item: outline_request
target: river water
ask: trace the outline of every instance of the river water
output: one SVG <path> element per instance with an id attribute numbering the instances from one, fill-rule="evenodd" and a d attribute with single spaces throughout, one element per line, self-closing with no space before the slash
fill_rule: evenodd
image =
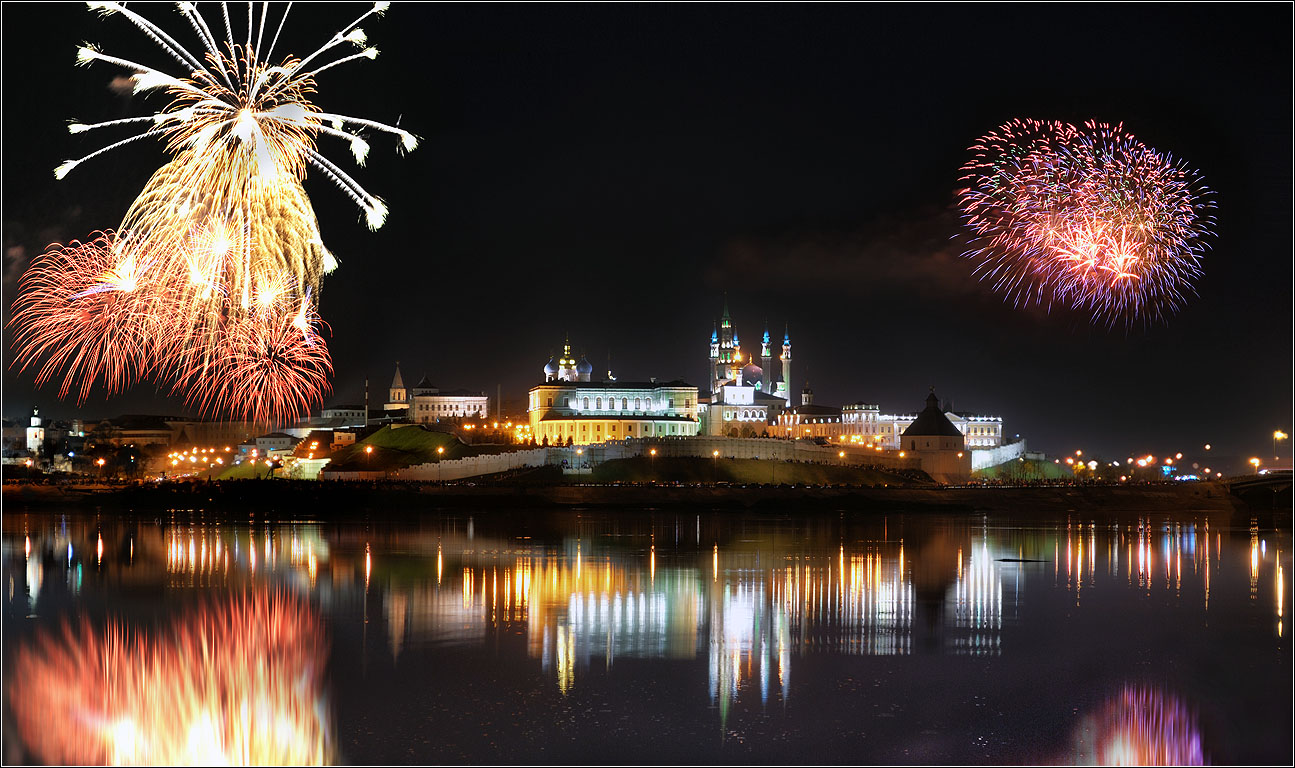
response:
<path id="1" fill-rule="evenodd" d="M 3 520 L 5 761 L 81 762 L 618 763 L 1290 763 L 1292 758 L 1291 531 L 1283 517 L 1128 514 L 1100 518 L 796 512 L 782 514 L 648 510 L 396 514 L 372 510 L 356 522 L 273 522 L 186 510 L 139 516 L 7 513 Z"/>

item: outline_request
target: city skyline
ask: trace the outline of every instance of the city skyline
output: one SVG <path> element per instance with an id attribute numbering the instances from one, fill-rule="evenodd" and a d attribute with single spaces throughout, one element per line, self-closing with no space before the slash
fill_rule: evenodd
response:
<path id="1" fill-rule="evenodd" d="M 702 355 L 727 293 L 736 326 L 750 346 L 766 321 L 789 323 L 796 348 L 796 382 L 813 384 L 818 402 L 840 405 L 862 399 L 899 412 L 917 411 L 930 384 L 961 408 L 1003 414 L 1006 429 L 1044 450 L 1122 452 L 1135 445 L 1226 446 L 1237 455 L 1261 452 L 1274 429 L 1290 427 L 1290 98 L 1288 8 L 1132 8 L 1120 27 L 1055 7 L 991 23 L 973 8 L 950 7 L 928 20 L 922 10 L 852 5 L 799 11 L 776 7 L 664 9 L 433 7 L 399 5 L 368 27 L 384 53 L 362 71 L 329 73 L 326 97 L 418 133 L 424 145 L 406 158 L 376 147 L 359 178 L 392 206 L 387 226 L 370 234 L 342 199 L 316 179 L 305 182 L 341 270 L 325 282 L 320 304 L 337 370 L 328 404 L 361 401 L 364 383 L 384 391 L 396 359 L 408 376 L 521 401 L 537 370 L 567 334 L 600 371 L 609 351 L 618 377 L 682 379 L 704 388 Z M 952 202 L 968 144 L 1008 118 L 1121 121 L 1144 142 L 1192 162 L 1218 196 L 1219 234 L 1193 299 L 1163 326 L 1109 331 L 1073 313 L 1013 309 L 972 277 Z M 39 27 L 49 33 L 5 41 L 6 100 L 44 99 L 40 115 L 5 114 L 5 321 L 21 267 L 51 240 L 81 239 L 116 222 L 161 155 L 155 145 L 115 152 L 56 183 L 51 168 L 96 146 L 65 131 L 67 119 L 137 114 L 136 104 L 112 91 L 112 67 L 73 68 L 75 46 L 107 37 L 127 55 L 149 45 L 81 7 L 5 6 L 9 29 Z M 1058 60 L 1049 68 L 1012 68 L 1011 88 L 990 89 L 956 65 L 983 53 L 982 35 L 1011 39 L 1039 21 L 1053 23 L 1059 49 L 1082 44 L 1094 58 L 1119 56 L 1118 73 Z M 49 415 L 185 412 L 146 383 L 106 402 L 98 392 L 80 409 L 6 367 L 5 416 L 17 418 L 39 403 Z M 933 40 L 908 51 L 882 33 L 848 44 L 858 31 L 909 25 L 921 17 Z M 309 41 L 349 13 L 349 8 L 285 31 Z M 1240 48 L 1227 43 L 1257 29 L 1260 37 Z"/>

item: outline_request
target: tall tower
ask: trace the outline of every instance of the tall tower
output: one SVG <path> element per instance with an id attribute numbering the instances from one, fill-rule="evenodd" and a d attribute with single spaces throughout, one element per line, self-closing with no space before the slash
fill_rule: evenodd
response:
<path id="1" fill-rule="evenodd" d="M 792 404 L 792 379 L 791 375 L 792 347 L 789 334 L 789 324 L 785 328 L 781 359 L 781 367 L 782 385 L 785 391 L 784 396 L 789 406 Z"/>
<path id="2" fill-rule="evenodd" d="M 42 425 L 42 420 L 39 415 L 39 411 L 38 407 L 34 407 L 30 419 L 30 425 L 26 430 L 26 442 L 27 450 L 33 454 L 38 455 L 44 442 L 45 436 L 45 431 Z"/>
<path id="3" fill-rule="evenodd" d="M 760 385 L 761 390 L 766 392 L 769 390 L 773 375 L 770 365 L 771 355 L 771 344 L 767 318 L 762 339 L 760 366 L 763 372 L 763 380 Z"/>
<path id="4" fill-rule="evenodd" d="M 718 348 L 713 347 L 714 371 L 712 381 L 712 391 L 717 391 L 721 385 L 736 380 L 736 368 L 740 368 L 740 343 L 734 329 L 725 296 L 724 308 L 718 332 Z"/>
<path id="5" fill-rule="evenodd" d="M 389 392 L 389 398 L 388 405 L 393 407 L 387 409 L 392 409 L 395 407 L 403 407 L 407 402 L 407 395 L 400 371 L 398 362 L 397 360 L 395 372 Z"/>
<path id="6" fill-rule="evenodd" d="M 719 361 L 719 353 L 720 345 L 719 338 L 718 323 L 716 322 L 713 327 L 713 331 L 710 341 L 710 347 L 707 378 L 710 380 L 710 388 L 713 393 L 717 391 L 717 384 L 716 384 Z"/>

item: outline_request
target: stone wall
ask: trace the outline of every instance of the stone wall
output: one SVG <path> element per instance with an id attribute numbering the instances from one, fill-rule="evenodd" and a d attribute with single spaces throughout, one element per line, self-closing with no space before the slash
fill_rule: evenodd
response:
<path id="1" fill-rule="evenodd" d="M 531 467 L 565 465 L 569 471 L 589 470 L 603 462 L 649 455 L 654 447 L 658 456 L 704 458 L 739 458 L 895 468 L 921 469 L 921 461 L 915 457 L 900 458 L 893 452 L 880 452 L 855 446 L 825 447 L 802 441 L 751 438 L 745 439 L 700 436 L 607 442 L 582 446 L 540 448 L 427 463 L 389 472 L 377 471 L 338 472 L 324 469 L 321 476 L 327 480 L 376 480 L 385 478 L 425 482 L 449 481 Z"/>
<path id="2" fill-rule="evenodd" d="M 973 471 L 995 466 L 1024 457 L 1027 443 L 1023 440 L 989 449 L 976 449 L 971 452 Z"/>

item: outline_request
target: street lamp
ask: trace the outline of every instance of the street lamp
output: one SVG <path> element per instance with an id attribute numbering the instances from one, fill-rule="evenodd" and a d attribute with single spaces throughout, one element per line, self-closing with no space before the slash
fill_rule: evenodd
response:
<path id="1" fill-rule="evenodd" d="M 1287 439 L 1288 435 L 1279 429 L 1273 432 L 1273 446 L 1274 460 L 1278 460 L 1276 445 L 1278 441 Z"/>
<path id="2" fill-rule="evenodd" d="M 1252 457 L 1249 462 L 1255 469 L 1257 474 L 1260 464 L 1260 459 L 1256 457 Z"/>

